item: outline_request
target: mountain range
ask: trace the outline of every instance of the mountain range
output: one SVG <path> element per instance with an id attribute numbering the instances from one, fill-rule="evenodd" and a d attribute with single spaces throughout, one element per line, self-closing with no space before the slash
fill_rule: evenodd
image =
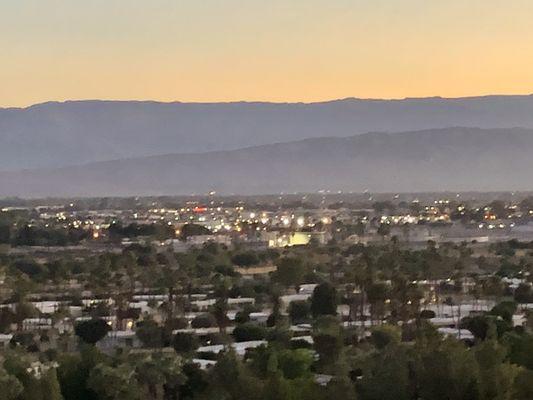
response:
<path id="1" fill-rule="evenodd" d="M 71 165 L 174 153 L 181 154 L 231 150 L 276 143 L 297 141 L 310 138 L 347 137 L 368 132 L 396 132 L 453 127 L 506 128 L 514 127 L 533 128 L 533 96 L 488 96 L 452 99 L 437 98 L 419 98 L 399 100 L 384 100 L 348 99 L 317 103 L 275 103 L 253 102 L 219 103 L 164 103 L 141 101 L 87 101 L 49 102 L 25 108 L 0 108 L 0 171 L 41 168 L 57 168 Z M 241 153 L 218 153 L 217 157 L 224 157 Z"/>
<path id="2" fill-rule="evenodd" d="M 49 196 L 108 196 L 180 194 L 200 194 L 213 190 L 219 193 L 251 194 L 289 192 L 312 192 L 320 190 L 345 191 L 401 192 L 453 190 L 458 191 L 531 190 L 533 165 L 533 129 L 515 128 L 484 129 L 467 127 L 452 127 L 391 133 L 378 132 L 342 137 L 322 137 L 255 146 L 234 150 L 222 150 L 198 153 L 183 153 L 138 157 L 55 168 L 43 168 L 0 172 L 0 196 L 42 197 Z"/>

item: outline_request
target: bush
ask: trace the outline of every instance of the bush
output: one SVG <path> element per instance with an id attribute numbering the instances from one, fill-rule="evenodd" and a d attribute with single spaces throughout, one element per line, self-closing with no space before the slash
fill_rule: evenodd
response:
<path id="1" fill-rule="evenodd" d="M 517 309 L 517 304 L 513 301 L 504 301 L 494 306 L 490 312 L 490 314 L 501 317 L 504 320 L 508 322 L 512 322 L 512 318 Z"/>
<path id="2" fill-rule="evenodd" d="M 429 310 L 425 309 L 427 310 L 422 310 L 420 313 L 420 318 L 423 319 L 431 319 L 436 317 L 436 313 L 432 310 Z"/>
<path id="3" fill-rule="evenodd" d="M 374 345 L 377 349 L 382 349 L 391 343 L 399 343 L 401 339 L 401 333 L 399 329 L 394 326 L 384 325 L 379 327 L 374 328 L 371 334 L 371 338 Z"/>
<path id="4" fill-rule="evenodd" d="M 188 323 L 187 319 L 183 318 L 171 318 L 173 319 L 168 319 L 165 324 L 165 327 L 170 330 L 175 330 L 184 329 L 188 328 Z"/>
<path id="5" fill-rule="evenodd" d="M 314 317 L 322 315 L 336 315 L 337 302 L 336 295 L 336 288 L 329 283 L 326 282 L 319 285 L 314 289 L 313 294 L 311 300 L 311 311 Z"/>
<path id="6" fill-rule="evenodd" d="M 206 313 L 205 314 L 201 314 L 195 317 L 191 322 L 191 327 L 195 329 L 202 328 L 207 328 L 216 326 L 216 321 L 214 317 L 210 314 Z"/>
<path id="7" fill-rule="evenodd" d="M 250 313 L 245 310 L 244 310 L 237 312 L 237 313 L 235 317 L 235 322 L 239 324 L 241 324 L 246 323 L 250 321 Z"/>
<path id="8" fill-rule="evenodd" d="M 164 345 L 163 332 L 163 328 L 158 325 L 154 320 L 148 319 L 137 324 L 136 335 L 145 347 L 154 348 L 162 347 Z"/>
<path id="9" fill-rule="evenodd" d="M 306 322 L 309 316 L 311 309 L 309 302 L 304 300 L 305 301 L 294 301 L 290 303 L 288 311 L 292 323 L 294 324 Z"/>
<path id="10" fill-rule="evenodd" d="M 196 350 L 199 345 L 199 341 L 197 336 L 191 333 L 179 332 L 174 336 L 173 347 L 177 353 L 183 354 L 187 354 L 192 352 Z"/>
<path id="11" fill-rule="evenodd" d="M 75 326 L 75 334 L 79 337 L 86 343 L 94 345 L 106 335 L 111 329 L 107 322 L 101 319 L 91 319 L 93 320 L 83 321 L 79 323 Z"/>
<path id="12" fill-rule="evenodd" d="M 264 327 L 250 323 L 241 324 L 236 326 L 233 332 L 233 336 L 237 342 L 249 341 L 258 340 L 262 340 L 266 337 L 267 331 Z"/>
<path id="13" fill-rule="evenodd" d="M 236 254 L 236 255 L 232 257 L 232 262 L 237 265 L 243 267 L 247 267 L 258 264 L 260 261 L 256 253 L 252 252 L 243 252 L 245 253 Z"/>

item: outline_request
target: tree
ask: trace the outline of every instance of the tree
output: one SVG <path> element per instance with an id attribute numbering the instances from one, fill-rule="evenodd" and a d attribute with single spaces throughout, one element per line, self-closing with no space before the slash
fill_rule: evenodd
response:
<path id="1" fill-rule="evenodd" d="M 135 332 L 137 337 L 140 339 L 144 346 L 151 348 L 158 348 L 164 346 L 164 331 L 162 327 L 158 325 L 155 321 L 151 319 L 147 319 L 137 324 L 137 327 Z"/>
<path id="2" fill-rule="evenodd" d="M 13 385 L 12 391 L 3 387 L 0 393 L 0 399 L 7 392 L 6 398 L 9 398 L 19 391 L 18 399 L 23 400 L 63 400 L 60 389 L 54 364 L 47 362 L 36 361 L 32 358 L 21 352 L 7 353 L 4 363 L 5 375 L 0 370 L 0 380 L 4 380 Z M 20 387 L 17 382 L 21 383 L 22 391 L 19 392 Z"/>
<path id="3" fill-rule="evenodd" d="M 495 315 L 501 317 L 505 321 L 512 324 L 512 318 L 517 309 L 517 304 L 513 301 L 505 301 L 498 304 L 491 309 L 490 314 Z"/>
<path id="4" fill-rule="evenodd" d="M 95 346 L 84 346 L 81 350 L 80 354 L 64 354 L 58 359 L 59 365 L 57 372 L 61 390 L 65 400 L 97 400 L 96 394 L 87 386 L 87 381 L 92 370 L 96 365 L 104 361 L 104 357 Z"/>
<path id="5" fill-rule="evenodd" d="M 184 332 L 179 332 L 174 336 L 173 343 L 173 347 L 176 352 L 180 354 L 189 354 L 193 352 L 198 348 L 199 344 L 198 338 L 195 334 Z"/>
<path id="6" fill-rule="evenodd" d="M 11 330 L 11 324 L 15 323 L 15 315 L 9 308 L 5 307 L 1 308 L 0 309 L 0 333 L 9 333 Z"/>
<path id="7" fill-rule="evenodd" d="M 287 287 L 297 285 L 302 282 L 305 274 L 305 267 L 301 258 L 291 257 L 285 257 L 280 259 L 277 266 L 277 270 L 275 274 L 275 279 L 283 285 Z"/>
<path id="8" fill-rule="evenodd" d="M 293 324 L 296 324 L 306 322 L 309 317 L 311 309 L 311 306 L 309 302 L 305 300 L 301 301 L 294 301 L 289 304 L 288 312 L 291 320 Z"/>
<path id="9" fill-rule="evenodd" d="M 197 315 L 191 322 L 191 327 L 195 329 L 202 328 L 207 328 L 212 327 L 216 325 L 216 320 L 213 315 L 212 315 L 208 313 L 204 313 L 204 314 Z"/>
<path id="10" fill-rule="evenodd" d="M 318 318 L 316 321 L 313 328 L 313 347 L 319 356 L 320 362 L 325 367 L 333 365 L 338 362 L 341 353 L 343 348 L 343 332 L 336 317 L 328 315 Z"/>
<path id="11" fill-rule="evenodd" d="M 327 385 L 324 391 L 322 399 L 336 399 L 353 400 L 357 399 L 355 391 L 354 385 L 347 375 L 343 375 L 339 376 L 333 376 Z M 317 399 L 317 397 L 313 397 L 311 398 Z"/>
<path id="12" fill-rule="evenodd" d="M 178 389 L 177 399 L 194 399 L 199 398 L 201 394 L 205 392 L 209 385 L 208 379 L 207 372 L 202 370 L 199 366 L 193 363 L 187 363 L 183 366 L 182 371 L 184 375 L 185 382 L 180 385 Z"/>
<path id="13" fill-rule="evenodd" d="M 17 304 L 15 309 L 14 320 L 17 324 L 18 330 L 22 330 L 22 324 L 25 319 L 35 317 L 39 314 L 38 310 L 29 302 L 22 301 Z"/>
<path id="14" fill-rule="evenodd" d="M 524 334 L 520 335 L 515 333 L 509 333 L 505 335 L 504 340 L 507 345 L 509 352 L 508 356 L 510 361 L 515 364 L 522 366 L 528 369 L 533 370 L 533 335 L 529 334 Z"/>
<path id="15" fill-rule="evenodd" d="M 383 351 L 370 356 L 364 361 L 362 377 L 357 386 L 358 399 L 365 400 L 408 400 L 415 397 L 411 394 L 409 374 L 409 358 L 405 347 L 397 345 L 393 345 L 385 348 Z M 427 397 L 428 400 L 433 398 Z"/>
<path id="16" fill-rule="evenodd" d="M 311 313 L 315 318 L 322 315 L 336 315 L 337 311 L 337 296 L 335 287 L 329 283 L 326 282 L 319 285 L 314 289 L 313 294 L 311 300 Z"/>
<path id="17" fill-rule="evenodd" d="M 263 340 L 266 335 L 266 329 L 259 325 L 252 323 L 246 323 L 244 324 L 240 324 L 235 327 L 233 333 L 234 338 L 238 342 L 258 340 Z"/>
<path id="18" fill-rule="evenodd" d="M 433 310 L 425 309 L 420 312 L 419 317 L 422 319 L 431 319 L 436 317 L 436 313 Z"/>
<path id="19" fill-rule="evenodd" d="M 310 368 L 313 362 L 313 355 L 309 350 L 305 349 L 287 350 L 287 349 L 279 352 L 277 356 L 279 369 L 282 371 L 284 378 L 289 379 L 298 379 L 310 377 L 311 373 Z"/>
<path id="20" fill-rule="evenodd" d="M 392 343 L 397 344 L 401 341 L 401 332 L 399 328 L 395 326 L 389 325 L 384 325 L 373 328 L 371 335 L 372 341 L 376 347 L 376 348 L 381 349 Z"/>
<path id="21" fill-rule="evenodd" d="M 377 231 L 378 234 L 383 238 L 388 235 L 390 234 L 391 229 L 389 224 L 385 223 L 381 223 L 378 228 Z"/>
<path id="22" fill-rule="evenodd" d="M 523 369 L 519 371 L 514 384 L 513 400 L 529 400 L 533 398 L 533 371 L 528 369 Z"/>
<path id="23" fill-rule="evenodd" d="M 491 340 L 487 340 L 475 348 L 475 354 L 479 367 L 479 389 L 480 398 L 486 400 L 509 400 L 513 399 L 514 382 L 519 372 L 519 367 L 506 362 L 506 349 L 495 340 Z"/>
<path id="24" fill-rule="evenodd" d="M 135 366 L 135 376 L 137 381 L 143 390 L 142 399 L 153 400 L 160 400 L 175 399 L 180 387 L 184 382 L 185 378 L 182 367 L 181 358 L 175 354 L 155 352 L 139 359 L 135 358 L 128 361 Z"/>
<path id="25" fill-rule="evenodd" d="M 245 323 L 250 321 L 250 312 L 252 311 L 244 309 L 246 310 L 244 310 L 238 311 L 235 316 L 235 323 L 240 324 Z"/>
<path id="26" fill-rule="evenodd" d="M 219 328 L 220 333 L 225 333 L 226 329 L 229 323 L 229 319 L 227 316 L 228 306 L 226 297 L 222 297 L 218 298 L 213 308 L 212 313 L 217 325 Z"/>
<path id="27" fill-rule="evenodd" d="M 122 364 L 116 368 L 103 364 L 98 364 L 91 372 L 87 383 L 89 388 L 93 390 L 98 395 L 98 399 L 109 400 L 141 400 L 141 391 L 134 376 L 135 372 L 129 364 Z"/>
<path id="28" fill-rule="evenodd" d="M 191 236 L 206 235 L 210 235 L 211 231 L 205 227 L 201 225 L 188 223 L 188 224 L 183 225 L 181 229 L 181 236 L 184 240 L 185 239 Z"/>
<path id="29" fill-rule="evenodd" d="M 2 389 L 2 393 L 0 397 L 5 400 L 16 400 L 23 390 L 23 387 L 20 381 L 14 376 L 9 374 L 2 368 L 0 371 L 0 386 Z"/>
<path id="30" fill-rule="evenodd" d="M 370 304 L 371 322 L 377 319 L 382 319 L 385 312 L 385 302 L 388 296 L 389 288 L 385 283 L 381 282 L 376 282 L 369 285 L 367 289 L 367 297 Z"/>
<path id="31" fill-rule="evenodd" d="M 514 298 L 517 303 L 522 304 L 531 303 L 533 300 L 533 292 L 532 288 L 530 284 L 521 283 L 515 290 L 514 294 Z"/>
<path id="32" fill-rule="evenodd" d="M 462 343 L 454 339 L 447 339 L 441 342 L 433 342 L 424 348 L 420 347 L 415 372 L 420 398 L 436 400 L 453 400 L 476 399 L 478 395 L 478 378 L 479 372 L 477 363 L 473 353 L 468 350 Z"/>
<path id="33" fill-rule="evenodd" d="M 102 319 L 92 319 L 85 321 L 79 322 L 75 327 L 75 334 L 82 339 L 85 343 L 93 345 L 102 339 L 111 329 L 107 322 Z"/>
<path id="34" fill-rule="evenodd" d="M 56 368 L 49 368 L 40 379 L 41 387 L 42 398 L 48 400 L 63 400 L 63 398 L 57 376 Z"/>
<path id="35" fill-rule="evenodd" d="M 229 350 L 218 357 L 216 365 L 212 368 L 208 378 L 209 386 L 205 398 L 214 399 L 251 400 L 262 400 L 263 388 L 262 382 L 257 378 L 251 375 L 240 360 L 237 357 L 233 350 Z"/>
<path id="36" fill-rule="evenodd" d="M 245 252 L 243 253 L 239 253 L 232 257 L 232 262 L 237 265 L 243 267 L 250 267 L 250 266 L 258 264 L 260 262 L 259 258 L 255 252 Z"/>

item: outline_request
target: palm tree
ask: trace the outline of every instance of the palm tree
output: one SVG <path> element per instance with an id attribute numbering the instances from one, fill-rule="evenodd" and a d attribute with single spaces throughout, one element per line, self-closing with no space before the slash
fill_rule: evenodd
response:
<path id="1" fill-rule="evenodd" d="M 214 306 L 213 305 L 212 313 L 214 317 L 219 328 L 220 333 L 225 333 L 227 327 L 229 323 L 229 320 L 227 316 L 228 306 L 226 297 L 221 297 L 217 299 L 217 300 Z"/>
<path id="2" fill-rule="evenodd" d="M 371 325 L 376 318 L 381 322 L 383 318 L 385 313 L 385 303 L 388 298 L 389 294 L 389 288 L 385 283 L 381 282 L 377 282 L 370 285 L 367 290 L 367 294 L 368 300 L 370 304 L 371 316 Z"/>

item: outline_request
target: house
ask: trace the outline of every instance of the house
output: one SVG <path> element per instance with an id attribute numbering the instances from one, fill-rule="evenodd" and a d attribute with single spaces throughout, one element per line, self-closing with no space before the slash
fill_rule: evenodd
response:
<path id="1" fill-rule="evenodd" d="M 237 355 L 244 356 L 248 349 L 252 349 L 258 347 L 262 345 L 266 345 L 268 342 L 264 340 L 257 340 L 255 341 L 249 341 L 243 342 L 233 343 L 229 345 L 233 348 Z M 197 351 L 199 354 L 204 353 L 212 353 L 217 354 L 224 350 L 227 345 L 212 345 L 208 346 L 203 346 L 198 348 Z"/>
<path id="2" fill-rule="evenodd" d="M 0 348 L 5 348 L 9 346 L 9 344 L 13 337 L 13 334 L 0 334 Z"/>

